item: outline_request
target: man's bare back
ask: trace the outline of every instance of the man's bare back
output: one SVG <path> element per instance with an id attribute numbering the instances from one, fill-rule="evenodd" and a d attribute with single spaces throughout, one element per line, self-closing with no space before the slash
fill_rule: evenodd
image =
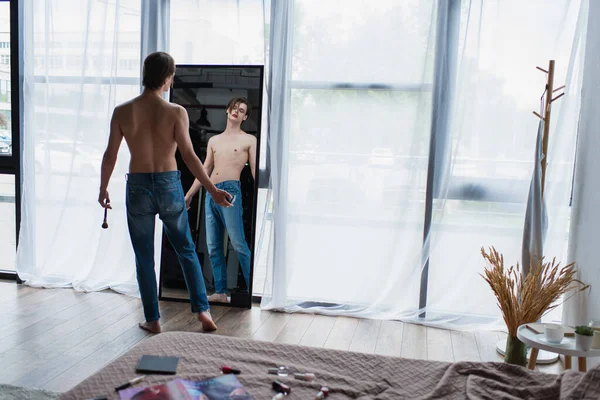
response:
<path id="1" fill-rule="evenodd" d="M 215 184 L 229 180 L 239 180 L 241 172 L 246 164 L 256 155 L 251 156 L 251 151 L 255 151 L 257 138 L 240 130 L 240 133 L 222 133 L 211 138 L 208 143 L 207 150 L 207 156 L 205 164 L 205 168 L 209 171 L 213 168 L 210 177 L 211 181 Z M 252 164 L 252 174 L 254 176 L 253 162 Z"/>
<path id="2" fill-rule="evenodd" d="M 160 97 L 143 94 L 131 100 L 116 107 L 114 117 L 121 129 L 128 146 L 131 156 L 129 167 L 129 173 L 136 173 L 164 172 L 177 170 L 175 155 L 177 144 L 175 138 L 175 129 L 178 118 L 182 111 L 182 107 L 165 101 Z"/>

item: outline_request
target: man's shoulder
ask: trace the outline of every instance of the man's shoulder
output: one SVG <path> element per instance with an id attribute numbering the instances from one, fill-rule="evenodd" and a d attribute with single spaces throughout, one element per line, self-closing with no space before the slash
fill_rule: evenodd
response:
<path id="1" fill-rule="evenodd" d="M 181 115 L 182 114 L 187 113 L 186 109 L 182 106 L 178 104 L 166 101 L 161 101 L 161 106 L 163 107 L 170 112 L 172 112 L 177 115 Z"/>
<path id="2" fill-rule="evenodd" d="M 257 137 L 252 134 L 247 133 L 243 131 L 244 135 L 243 136 L 244 140 L 248 141 L 249 143 L 253 143 L 257 142 Z"/>
<path id="3" fill-rule="evenodd" d="M 162 105 L 162 112 L 165 112 L 170 118 L 183 119 L 188 119 L 187 109 L 178 104 L 165 101 Z"/>
<path id="4" fill-rule="evenodd" d="M 169 102 L 165 101 L 165 105 L 170 108 L 179 112 L 186 112 L 187 110 L 182 106 L 176 103 Z"/>
<path id="5" fill-rule="evenodd" d="M 119 104 L 115 106 L 114 110 L 116 111 L 114 112 L 121 112 L 130 108 L 136 99 L 137 98 L 134 98 Z"/>
<path id="6" fill-rule="evenodd" d="M 209 143 L 213 143 L 219 140 L 219 138 L 221 135 L 221 133 L 217 134 L 215 134 L 211 136 L 210 136 L 208 141 Z"/>
<path id="7" fill-rule="evenodd" d="M 126 120 L 131 112 L 133 102 L 134 98 L 130 100 L 122 103 L 115 106 L 113 113 L 113 119 L 119 121 Z"/>

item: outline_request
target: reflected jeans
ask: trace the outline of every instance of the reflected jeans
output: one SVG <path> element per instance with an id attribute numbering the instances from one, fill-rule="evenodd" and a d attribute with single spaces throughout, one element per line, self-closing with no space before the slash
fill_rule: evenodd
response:
<path id="1" fill-rule="evenodd" d="M 180 180 L 180 171 L 171 171 L 158 173 L 133 173 L 127 175 L 126 201 L 127 217 L 130 237 L 135 255 L 137 278 L 146 321 L 151 322 L 159 320 L 160 316 L 159 312 L 155 269 L 154 250 L 155 217 L 157 213 L 163 223 L 164 229 L 169 240 L 176 253 L 183 272 L 190 297 L 192 313 L 197 313 L 209 310 L 209 306 L 200 263 L 196 254 L 196 248 L 191 235 L 183 190 Z"/>
<path id="2" fill-rule="evenodd" d="M 225 264 L 224 247 L 224 228 L 226 230 L 241 266 L 243 275 L 247 286 L 249 286 L 250 259 L 251 253 L 245 238 L 243 219 L 243 212 L 240 181 L 229 180 L 214 185 L 219 189 L 227 191 L 231 195 L 236 197 L 232 207 L 225 208 L 216 204 L 210 195 L 206 193 L 205 203 L 206 235 L 207 246 L 214 277 L 216 294 L 225 294 L 227 287 L 227 269 Z"/>

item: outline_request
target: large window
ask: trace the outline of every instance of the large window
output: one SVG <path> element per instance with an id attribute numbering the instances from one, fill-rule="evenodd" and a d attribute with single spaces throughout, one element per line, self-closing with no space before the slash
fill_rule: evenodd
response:
<path id="1" fill-rule="evenodd" d="M 555 57 L 562 61 L 557 81 L 571 79 L 567 72 L 574 64 L 573 40 L 579 5 L 570 2 L 566 16 L 552 10 L 503 1 L 380 1 L 373 3 L 349 0 L 342 6 L 316 0 L 294 0 L 291 16 L 292 55 L 282 66 L 290 78 L 289 135 L 278 158 L 290 157 L 284 162 L 287 181 L 282 183 L 287 214 L 285 223 L 284 282 L 287 298 L 358 306 L 375 304 L 390 309 L 412 310 L 427 307 L 428 313 L 494 315 L 498 310 L 490 290 L 479 274 L 483 267 L 479 247 L 494 245 L 513 263 L 520 259 L 527 193 L 532 174 L 538 120 L 533 116 L 546 79 L 535 67 Z M 555 142 L 550 151 L 547 200 L 553 220 L 546 242 L 546 254 L 564 256 L 568 199 L 557 192 L 568 193 L 574 142 L 576 102 L 562 108 L 559 102 L 553 112 Z M 543 43 L 533 48 L 513 45 L 524 38 Z M 558 25 L 562 26 L 560 39 L 542 40 Z M 473 286 L 471 298 L 464 298 L 464 288 Z M 287 57 L 286 48 L 280 56 Z"/>
<path id="2" fill-rule="evenodd" d="M 51 8 L 41 8 L 35 12 L 36 22 L 34 30 L 34 72 L 36 84 L 34 88 L 35 110 L 42 118 L 35 118 L 35 173 L 49 177 L 59 185 L 54 192 L 63 193 L 72 175 L 84 179 L 80 184 L 97 186 L 102 154 L 106 145 L 108 125 L 113 105 L 127 100 L 139 94 L 140 54 L 140 2 L 135 0 L 112 2 L 105 4 L 72 0 L 60 2 Z M 78 16 L 89 11 L 90 21 L 82 20 Z M 125 169 L 127 156 L 117 166 Z M 114 30 L 112 24 L 118 24 L 119 28 Z"/>
<path id="3" fill-rule="evenodd" d="M 11 89 L 13 77 L 11 73 L 11 1 L 0 1 L 0 274 L 3 278 L 15 276 L 16 234 L 16 228 L 18 213 L 18 207 L 16 193 L 19 173 L 18 164 L 18 157 L 13 150 L 12 98 L 13 94 Z"/>
<path id="4" fill-rule="evenodd" d="M 388 255 L 394 241 L 415 249 L 421 247 L 431 118 L 433 71 L 435 48 L 435 1 L 386 1 L 373 4 L 353 0 L 341 7 L 337 4 L 315 0 L 296 0 L 293 11 L 293 50 L 291 68 L 291 100 L 290 113 L 288 211 L 291 215 L 287 233 L 294 245 L 287 258 L 293 278 L 288 296 L 349 304 L 358 299 L 356 294 L 364 292 L 365 282 L 382 281 L 396 267 Z M 405 292 L 417 301 L 418 294 Z M 329 283 L 344 282 L 335 288 Z"/>

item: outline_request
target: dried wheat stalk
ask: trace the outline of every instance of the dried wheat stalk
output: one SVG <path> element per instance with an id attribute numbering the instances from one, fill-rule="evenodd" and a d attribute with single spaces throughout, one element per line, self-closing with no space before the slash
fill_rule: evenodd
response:
<path id="1" fill-rule="evenodd" d="M 482 246 L 481 251 L 482 256 L 489 264 L 482 276 L 491 287 L 496 297 L 510 336 L 516 336 L 518 327 L 523 324 L 537 321 L 546 313 L 557 307 L 561 303 L 556 303 L 563 294 L 572 290 L 582 291 L 590 287 L 575 279 L 575 262 L 560 268 L 560 263 L 556 263 L 555 258 L 550 262 L 544 262 L 543 258 L 536 263 L 532 261 L 530 272 L 524 279 L 520 274 L 519 264 L 505 268 L 503 256 L 492 246 L 487 254 Z"/>

